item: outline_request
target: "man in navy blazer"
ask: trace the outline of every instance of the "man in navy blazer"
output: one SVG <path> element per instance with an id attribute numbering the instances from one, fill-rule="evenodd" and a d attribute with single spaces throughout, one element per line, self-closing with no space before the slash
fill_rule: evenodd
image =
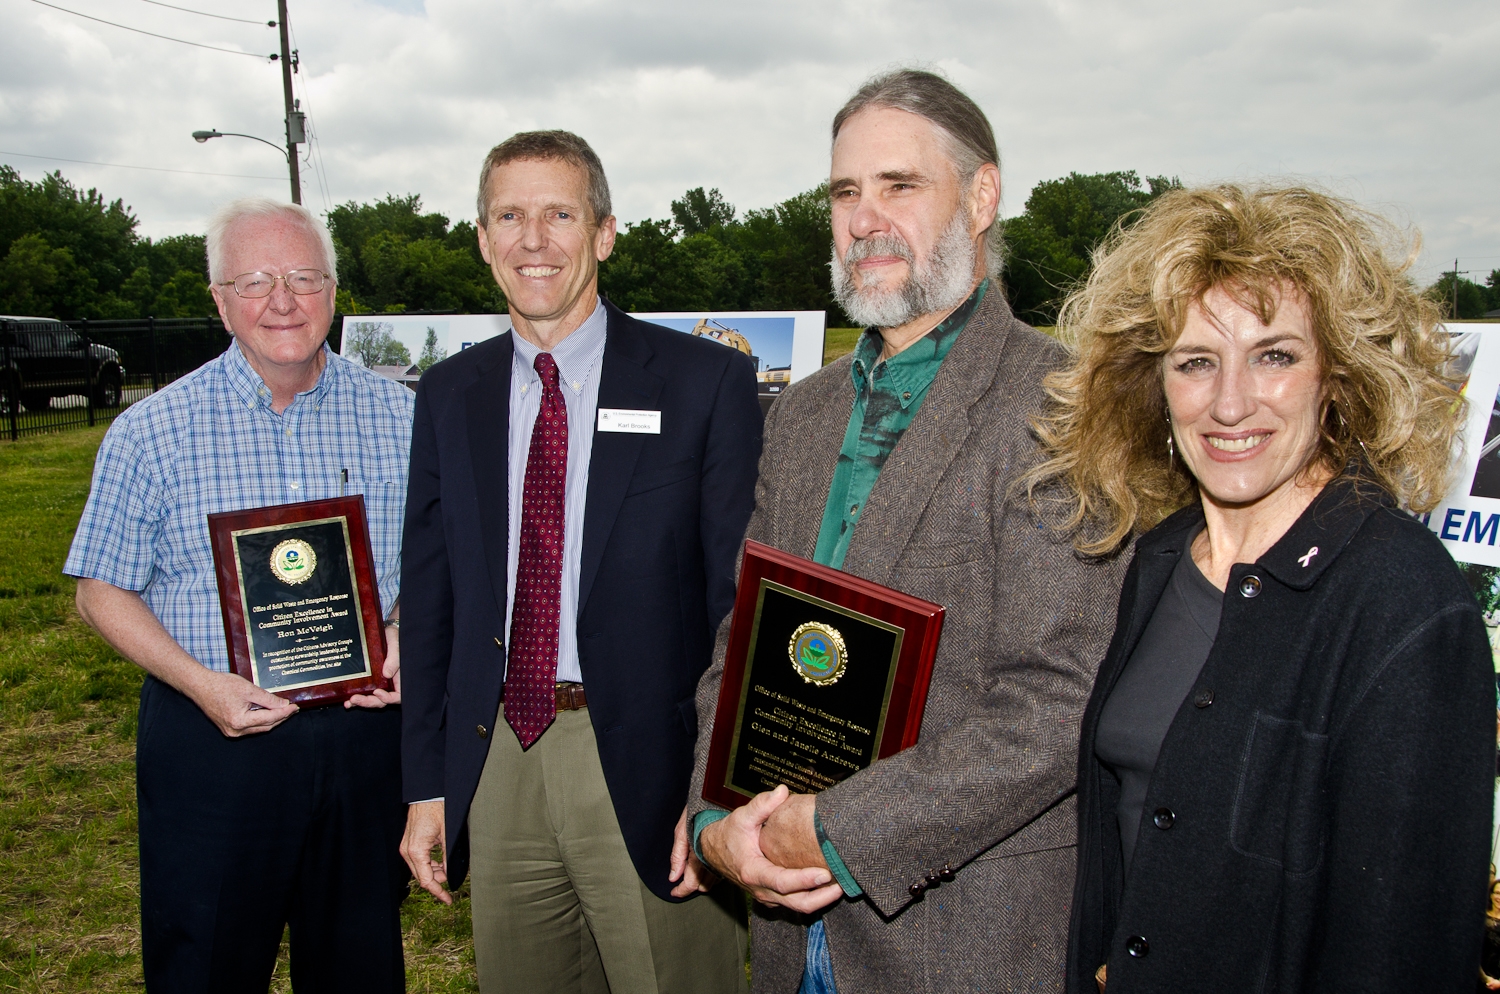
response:
<path id="1" fill-rule="evenodd" d="M 685 903 L 669 896 L 673 832 L 684 812 L 697 732 L 695 689 L 710 660 L 717 626 L 733 605 L 735 560 L 751 509 L 762 426 L 753 367 L 732 348 L 635 320 L 597 295 L 597 267 L 611 252 L 616 231 L 603 169 L 592 149 L 576 135 L 557 131 L 517 134 L 491 151 L 480 174 L 480 247 L 507 299 L 515 331 L 476 345 L 429 369 L 418 386 L 403 552 L 403 790 L 410 809 L 402 852 L 420 883 L 440 900 L 470 872 L 478 979 L 483 991 L 739 991 L 744 989 L 744 902 L 729 886 Z M 539 738 L 531 710 L 542 693 L 547 699 Z M 537 658 L 547 665 L 535 684 L 524 683 Z"/>

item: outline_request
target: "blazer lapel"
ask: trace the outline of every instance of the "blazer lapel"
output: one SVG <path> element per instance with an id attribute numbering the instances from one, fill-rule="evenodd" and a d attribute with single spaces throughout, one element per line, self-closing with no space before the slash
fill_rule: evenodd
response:
<path id="1" fill-rule="evenodd" d="M 583 529 L 578 598 L 579 611 L 585 606 L 613 526 L 646 438 L 642 433 L 599 432 L 596 426 L 593 432 Z M 657 410 L 664 379 L 645 368 L 653 355 L 643 336 L 624 313 L 606 300 L 608 319 L 597 407 L 643 410 Z"/>
<path id="2" fill-rule="evenodd" d="M 970 432 L 969 411 L 994 382 L 1012 318 L 1000 286 L 992 284 L 985 298 L 945 358 L 918 413 L 893 450 L 876 481 L 846 555 L 844 570 L 885 585 L 939 482 Z"/>
<path id="3" fill-rule="evenodd" d="M 478 377 L 464 391 L 469 449 L 478 503 L 478 513 L 487 566 L 499 616 L 505 618 L 508 594 L 509 482 L 508 459 L 509 403 L 513 349 L 512 340 L 508 332 L 492 358 L 478 369 Z"/>
<path id="4" fill-rule="evenodd" d="M 767 541 L 782 550 L 810 559 L 814 554 L 833 478 L 854 402 L 854 388 L 847 361 L 830 371 L 836 378 L 827 389 L 807 401 L 808 410 L 799 412 L 796 429 L 798 436 L 793 459 L 798 465 L 781 475 L 786 492 L 777 503 L 784 507 L 804 509 L 802 513 L 772 515 L 778 530 Z M 769 424 L 766 432 L 768 439 L 777 426 Z"/>

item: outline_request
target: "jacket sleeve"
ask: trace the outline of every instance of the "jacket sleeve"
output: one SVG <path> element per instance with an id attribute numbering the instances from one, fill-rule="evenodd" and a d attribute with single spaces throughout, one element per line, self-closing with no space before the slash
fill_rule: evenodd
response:
<path id="1" fill-rule="evenodd" d="M 710 638 L 733 607 L 738 556 L 754 504 L 756 472 L 761 451 L 763 421 L 752 364 L 733 353 L 726 363 L 713 401 L 701 474 L 699 524 L 704 559 Z"/>
<path id="2" fill-rule="evenodd" d="M 1051 812 L 1074 791 L 1080 721 L 1109 638 L 1126 556 L 1095 563 L 1078 558 L 1068 541 L 1037 525 L 1024 496 L 1002 486 L 993 527 L 994 559 L 989 625 L 958 651 L 982 656 L 982 683 L 950 690 L 968 698 L 968 704 L 943 726 L 934 721 L 932 697 L 920 742 L 819 795 L 817 811 L 848 870 L 883 914 L 893 914 L 913 899 L 910 886 L 946 866 L 957 870 L 983 852 L 1026 829 L 1037 837 L 1020 841 L 1037 849 L 1074 845 L 1077 825 L 1072 810 Z M 957 629 L 944 639 L 964 637 Z"/>
<path id="3" fill-rule="evenodd" d="M 453 638 L 453 594 L 442 512 L 440 456 L 427 384 L 422 382 L 417 391 L 403 538 L 401 638 L 403 796 L 407 803 L 444 796 L 446 688 Z"/>
<path id="4" fill-rule="evenodd" d="M 1313 974 L 1297 985 L 1311 991 L 1358 990 L 1366 992 L 1473 991 L 1484 924 L 1495 769 L 1495 678 L 1487 635 L 1472 602 L 1441 609 L 1394 647 L 1369 680 L 1341 727 L 1331 728 L 1324 866 L 1327 900 L 1317 922 L 1306 923 L 1314 945 L 1308 958 Z"/>

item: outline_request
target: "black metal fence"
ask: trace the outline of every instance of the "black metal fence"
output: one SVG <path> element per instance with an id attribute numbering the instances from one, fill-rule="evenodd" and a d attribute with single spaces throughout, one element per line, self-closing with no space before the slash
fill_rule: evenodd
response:
<path id="1" fill-rule="evenodd" d="M 71 321 L 0 319 L 0 435 L 13 441 L 23 436 L 109 423 L 123 410 L 222 353 L 231 341 L 220 319 L 216 318 Z M 341 316 L 335 318 L 329 342 L 337 349 L 342 323 Z"/>

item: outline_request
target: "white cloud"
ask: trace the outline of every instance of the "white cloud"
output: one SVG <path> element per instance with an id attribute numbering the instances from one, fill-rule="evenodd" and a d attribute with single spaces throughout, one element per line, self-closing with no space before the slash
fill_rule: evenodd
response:
<path id="1" fill-rule="evenodd" d="M 292 1 L 291 20 L 304 61 L 297 82 L 312 114 L 325 174 L 304 176 L 305 201 L 314 206 L 412 192 L 453 218 L 470 216 L 477 167 L 486 149 L 517 129 L 564 126 L 589 138 L 607 165 L 621 219 L 666 216 L 670 200 L 692 185 L 718 186 L 740 209 L 767 205 L 816 184 L 826 173 L 829 120 L 844 98 L 874 70 L 913 61 L 942 68 L 990 113 L 1005 159 L 1007 213 L 1017 213 L 1033 183 L 1074 171 L 1134 170 L 1198 181 L 1287 177 L 1325 185 L 1421 227 L 1426 237 L 1423 279 L 1460 257 L 1464 268 L 1500 268 L 1500 114 L 1500 18 L 1492 3 L 1441 0 L 1429 3 L 1155 2 L 810 2 L 803 0 L 702 4 L 649 0 L 628 4 L 567 0 L 542 5 L 480 0 Z M 227 138 L 196 146 L 188 133 L 208 126 L 279 140 L 282 128 L 279 66 L 135 35 L 20 0 L 1 0 L 8 29 L 0 40 L 0 151 L 277 177 L 285 168 L 265 145 Z M 214 202 L 245 192 L 285 195 L 286 181 L 163 174 L 0 156 L 31 178 L 52 167 L 133 205 L 149 235 L 198 230 Z M 254 52 L 274 50 L 274 32 L 117 0 L 60 0 L 60 5 L 161 33 Z M 274 5 L 185 0 L 181 5 L 244 17 L 274 17 Z"/>

